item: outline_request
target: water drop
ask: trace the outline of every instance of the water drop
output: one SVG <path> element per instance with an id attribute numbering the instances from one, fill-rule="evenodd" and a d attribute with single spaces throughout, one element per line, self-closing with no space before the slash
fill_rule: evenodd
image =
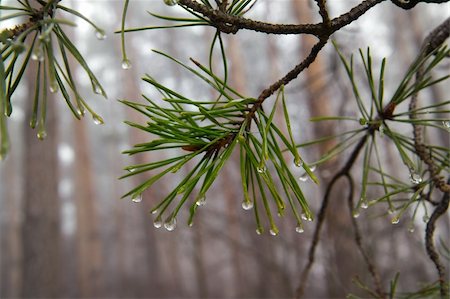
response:
<path id="1" fill-rule="evenodd" d="M 316 169 L 316 165 L 314 165 L 310 167 L 311 172 L 314 172 Z"/>
<path id="2" fill-rule="evenodd" d="M 50 92 L 53 93 L 59 92 L 58 91 L 59 88 L 57 82 L 51 82 L 51 83 L 49 87 Z"/>
<path id="3" fill-rule="evenodd" d="M 391 207 L 391 208 L 388 209 L 388 214 L 392 215 L 393 213 L 394 215 L 395 209 Z"/>
<path id="4" fill-rule="evenodd" d="M 136 168 L 128 168 L 127 171 L 131 173 L 136 171 Z"/>
<path id="5" fill-rule="evenodd" d="M 398 224 L 400 221 L 400 216 L 398 215 L 396 216 L 391 219 L 391 223 L 394 224 Z"/>
<path id="6" fill-rule="evenodd" d="M 448 130 L 450 130 L 450 121 L 448 120 L 444 120 L 446 121 L 442 121 L 443 126 Z"/>
<path id="7" fill-rule="evenodd" d="M 278 235 L 279 231 L 277 227 L 273 226 L 269 231 L 269 233 L 273 236 L 274 236 Z"/>
<path id="8" fill-rule="evenodd" d="M 133 202 L 138 203 L 142 201 L 142 194 L 140 193 L 138 194 L 134 194 L 131 199 L 132 201 Z"/>
<path id="9" fill-rule="evenodd" d="M 303 174 L 299 177 L 300 182 L 301 181 L 304 182 L 308 181 L 309 177 L 310 176 L 306 173 L 305 173 Z"/>
<path id="10" fill-rule="evenodd" d="M 132 66 L 131 62 L 127 59 L 124 59 L 121 64 L 122 69 L 127 70 L 131 68 Z"/>
<path id="11" fill-rule="evenodd" d="M 304 232 L 304 228 L 303 228 L 302 224 L 299 223 L 296 227 L 295 230 L 297 233 L 302 233 Z"/>
<path id="12" fill-rule="evenodd" d="M 161 228 L 163 223 L 162 222 L 161 218 L 159 217 L 158 217 L 154 220 L 153 224 L 155 228 Z"/>
<path id="13" fill-rule="evenodd" d="M 253 202 L 249 200 L 244 200 L 242 203 L 242 208 L 245 210 L 249 210 L 253 208 Z"/>
<path id="14" fill-rule="evenodd" d="M 264 165 L 260 165 L 262 166 L 257 167 L 257 172 L 260 173 L 265 173 L 266 171 L 266 166 Z"/>
<path id="15" fill-rule="evenodd" d="M 422 181 L 422 177 L 418 174 L 413 171 L 411 171 L 410 176 L 410 180 L 413 184 L 417 184 L 416 185 L 421 183 Z"/>
<path id="16" fill-rule="evenodd" d="M 359 217 L 360 215 L 360 214 L 359 210 L 355 209 L 354 211 L 353 209 L 352 215 L 354 219 L 355 217 L 355 219 Z"/>
<path id="17" fill-rule="evenodd" d="M 429 220 L 429 216 L 425 214 L 422 218 L 423 222 L 427 223 Z"/>
<path id="18" fill-rule="evenodd" d="M 415 227 L 413 222 L 412 221 L 408 227 L 408 231 L 411 233 L 413 233 L 415 231 Z"/>
<path id="19" fill-rule="evenodd" d="M 95 114 L 93 115 L 92 116 L 94 124 L 99 125 L 104 124 L 104 122 L 102 118 L 98 115 Z"/>
<path id="20" fill-rule="evenodd" d="M 201 197 L 197 199 L 196 204 L 198 206 L 204 206 L 206 203 L 206 198 L 205 196 L 201 196 Z"/>
<path id="21" fill-rule="evenodd" d="M 83 117 L 85 112 L 84 109 L 77 108 L 76 113 L 79 114 L 77 115 L 81 117 L 82 115 Z"/>
<path id="22" fill-rule="evenodd" d="M 308 221 L 312 221 L 312 217 L 311 216 L 306 214 L 307 213 L 302 213 L 301 216 L 302 219 Z"/>
<path id="23" fill-rule="evenodd" d="M 42 140 L 46 138 L 47 137 L 47 133 L 46 133 L 45 129 L 40 129 L 37 134 L 37 138 L 40 140 Z"/>
<path id="24" fill-rule="evenodd" d="M 173 231 L 176 227 L 176 219 L 175 217 L 171 217 L 164 223 L 164 227 L 169 231 Z"/>
<path id="25" fill-rule="evenodd" d="M 367 209 L 369 206 L 367 199 L 367 197 L 366 199 L 365 197 L 361 199 L 361 208 L 363 209 Z"/>
<path id="26" fill-rule="evenodd" d="M 101 86 L 100 85 L 95 83 L 94 86 L 94 93 L 99 94 L 103 94 L 103 91 Z"/>
<path id="27" fill-rule="evenodd" d="M 151 214 L 155 215 L 154 214 L 158 213 L 158 209 L 154 209 L 156 210 L 152 210 L 151 213 Z"/>
<path id="28" fill-rule="evenodd" d="M 169 6 L 173 6 L 177 4 L 178 4 L 178 0 L 164 0 L 164 3 Z"/>
<path id="29" fill-rule="evenodd" d="M 260 235 L 263 233 L 263 229 L 260 227 L 259 226 L 256 230 L 256 232 L 259 236 Z"/>
<path id="30" fill-rule="evenodd" d="M 42 62 L 44 59 L 44 55 L 43 50 L 41 45 L 37 45 L 39 46 L 34 47 L 31 57 L 32 60 L 38 61 Z"/>
<path id="31" fill-rule="evenodd" d="M 296 157 L 295 159 L 294 157 L 294 165 L 297 167 L 302 167 L 304 162 L 303 161 L 300 157 Z"/>
<path id="32" fill-rule="evenodd" d="M 98 29 L 95 33 L 95 34 L 97 38 L 97 39 L 102 40 L 104 40 L 106 37 L 106 35 L 104 31 L 100 29 Z"/>

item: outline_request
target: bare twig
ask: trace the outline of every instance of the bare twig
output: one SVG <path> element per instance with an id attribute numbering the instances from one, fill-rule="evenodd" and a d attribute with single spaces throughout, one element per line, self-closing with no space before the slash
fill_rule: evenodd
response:
<path id="1" fill-rule="evenodd" d="M 364 135 L 353 150 L 349 158 L 346 163 L 341 169 L 340 171 L 335 174 L 327 186 L 323 201 L 317 217 L 317 222 L 313 236 L 310 246 L 308 257 L 308 261 L 301 274 L 300 279 L 299 285 L 296 291 L 295 298 L 299 299 L 303 296 L 306 286 L 309 274 L 315 260 L 315 254 L 320 237 L 321 230 L 324 223 L 332 189 L 336 182 L 342 177 L 350 177 L 349 172 L 354 164 L 368 138 L 373 131 L 372 130 L 368 130 L 367 134 Z M 350 191 L 353 196 L 353 190 L 350 190 Z"/>
<path id="2" fill-rule="evenodd" d="M 364 248 L 362 242 L 362 236 L 360 232 L 358 224 L 356 220 L 352 215 L 353 210 L 354 206 L 353 199 L 353 195 L 354 183 L 352 178 L 349 174 L 345 174 L 349 182 L 351 192 L 349 193 L 348 200 L 348 205 L 354 231 L 355 242 L 367 266 L 369 272 L 374 282 L 376 295 L 380 298 L 385 298 L 385 294 L 382 290 L 382 287 L 380 277 L 375 265 L 370 258 L 368 254 Z"/>

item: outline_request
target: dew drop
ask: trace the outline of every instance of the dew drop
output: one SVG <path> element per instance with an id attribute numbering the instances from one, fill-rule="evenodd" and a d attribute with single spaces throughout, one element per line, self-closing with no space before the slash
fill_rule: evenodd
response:
<path id="1" fill-rule="evenodd" d="M 263 229 L 259 227 L 256 229 L 256 233 L 259 235 L 261 235 L 263 233 Z"/>
<path id="2" fill-rule="evenodd" d="M 304 162 L 303 161 L 300 157 L 296 157 L 295 159 L 294 157 L 294 165 L 297 167 L 302 167 Z"/>
<path id="3" fill-rule="evenodd" d="M 299 178 L 300 181 L 304 182 L 308 181 L 309 177 L 307 173 L 303 173 L 305 174 L 302 174 Z"/>
<path id="4" fill-rule="evenodd" d="M 413 233 L 415 231 L 415 227 L 413 222 L 412 221 L 408 227 L 408 231 L 411 233 Z"/>
<path id="5" fill-rule="evenodd" d="M 104 124 L 104 122 L 102 118 L 98 115 L 95 114 L 92 116 L 94 124 L 99 125 Z"/>
<path id="6" fill-rule="evenodd" d="M 277 227 L 273 226 L 275 227 L 272 227 L 269 231 L 270 235 L 274 236 L 278 235 L 279 231 Z"/>
<path id="7" fill-rule="evenodd" d="M 139 194 L 135 194 L 133 195 L 131 201 L 132 199 L 132 202 L 138 203 L 142 201 L 142 195 L 140 192 Z"/>
<path id="8" fill-rule="evenodd" d="M 154 214 L 158 213 L 158 210 L 156 209 L 154 210 L 153 211 L 152 209 L 151 214 L 155 215 Z"/>
<path id="9" fill-rule="evenodd" d="M 301 216 L 302 219 L 308 221 L 312 221 L 312 217 L 306 214 L 307 213 L 302 213 Z"/>
<path id="10" fill-rule="evenodd" d="M 107 36 L 106 35 L 104 31 L 100 29 L 96 31 L 95 34 L 98 40 L 102 40 L 106 39 Z"/>
<path id="11" fill-rule="evenodd" d="M 242 208 L 245 210 L 249 210 L 253 208 L 253 202 L 249 200 L 244 200 L 242 203 Z"/>
<path id="12" fill-rule="evenodd" d="M 161 218 L 159 217 L 158 217 L 154 220 L 153 224 L 155 228 L 161 228 L 163 223 L 162 222 Z"/>
<path id="13" fill-rule="evenodd" d="M 398 224 L 400 221 L 400 217 L 398 216 L 396 216 L 392 218 L 391 221 L 392 224 Z"/>
<path id="14" fill-rule="evenodd" d="M 42 46 L 36 46 L 33 51 L 31 57 L 32 60 L 38 61 L 42 62 L 44 59 L 44 55 L 43 51 Z"/>
<path id="15" fill-rule="evenodd" d="M 428 215 L 424 215 L 422 218 L 423 222 L 427 223 L 429 220 L 429 216 Z"/>
<path id="16" fill-rule="evenodd" d="M 206 198 L 205 196 L 201 196 L 198 200 L 197 198 L 196 205 L 199 206 L 204 206 L 206 203 Z"/>
<path id="17" fill-rule="evenodd" d="M 417 184 L 416 185 L 421 183 L 422 181 L 422 177 L 418 174 L 412 171 L 410 174 L 410 180 L 413 184 Z"/>
<path id="18" fill-rule="evenodd" d="M 316 165 L 314 165 L 310 167 L 311 172 L 314 172 L 316 169 Z"/>
<path id="19" fill-rule="evenodd" d="M 354 211 L 353 209 L 352 215 L 354 219 L 355 217 L 355 219 L 359 217 L 360 215 L 360 214 L 359 210 L 355 209 Z"/>
<path id="20" fill-rule="evenodd" d="M 131 60 L 125 59 L 124 59 L 121 64 L 122 69 L 127 70 L 131 68 L 132 66 L 131 62 L 129 61 Z"/>
<path id="21" fill-rule="evenodd" d="M 395 209 L 391 207 L 391 208 L 388 209 L 388 214 L 392 215 L 393 213 L 394 215 Z"/>
<path id="22" fill-rule="evenodd" d="M 59 90 L 57 82 L 52 82 L 49 87 L 49 89 L 51 93 L 55 93 L 58 92 L 58 88 Z"/>
<path id="23" fill-rule="evenodd" d="M 448 130 L 450 130 L 450 121 L 448 120 L 444 120 L 443 122 L 442 120 L 442 125 Z"/>
<path id="24" fill-rule="evenodd" d="M 177 4 L 178 4 L 178 0 L 164 0 L 164 3 L 169 6 L 173 6 Z"/>
<path id="25" fill-rule="evenodd" d="M 76 112 L 78 115 L 78 116 L 82 117 L 80 116 L 84 116 L 84 108 L 83 110 L 79 108 L 77 108 Z"/>
<path id="26" fill-rule="evenodd" d="M 103 94 L 103 92 L 101 86 L 97 84 L 95 84 L 94 87 L 94 93 L 99 94 Z"/>
<path id="27" fill-rule="evenodd" d="M 131 173 L 135 172 L 136 170 L 136 168 L 128 168 L 127 171 Z"/>
<path id="28" fill-rule="evenodd" d="M 295 229 L 296 232 L 299 233 L 303 233 L 304 231 L 304 229 L 302 225 L 300 224 L 298 224 Z"/>
<path id="29" fill-rule="evenodd" d="M 361 199 L 361 208 L 363 209 L 367 209 L 369 206 L 367 199 L 367 197 L 366 199 L 365 197 Z"/>
<path id="30" fill-rule="evenodd" d="M 38 139 L 41 140 L 45 139 L 47 136 L 47 134 L 45 130 L 43 129 L 42 129 L 38 131 L 37 136 Z"/>
<path id="31" fill-rule="evenodd" d="M 257 172 L 260 173 L 265 173 L 266 171 L 266 166 L 264 165 L 257 167 Z"/>
<path id="32" fill-rule="evenodd" d="M 174 217 L 169 218 L 164 224 L 164 227 L 169 231 L 173 231 L 176 227 L 176 218 Z"/>

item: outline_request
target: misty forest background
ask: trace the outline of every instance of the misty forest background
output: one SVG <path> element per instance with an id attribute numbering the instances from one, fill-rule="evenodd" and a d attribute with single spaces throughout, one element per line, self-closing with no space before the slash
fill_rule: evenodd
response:
<path id="1" fill-rule="evenodd" d="M 89 95 L 88 102 L 105 120 L 105 125 L 96 125 L 88 116 L 77 122 L 58 93 L 48 101 L 47 138 L 43 141 L 36 139 L 36 132 L 27 126 L 34 83 L 34 78 L 30 75 L 14 98 L 14 110 L 9 126 L 12 144 L 8 158 L 0 166 L 0 295 L 3 299 L 31 295 L 36 288 L 45 288 L 62 298 L 290 298 L 298 285 L 302 268 L 305 263 L 314 223 L 305 223 L 305 234 L 296 234 L 294 218 L 277 219 L 281 233 L 277 236 L 256 234 L 253 214 L 242 210 L 238 158 L 228 165 L 207 195 L 207 204 L 198 211 L 192 229 L 186 225 L 188 210 L 184 209 L 174 232 L 154 228 L 149 210 L 170 191 L 177 176 L 183 176 L 183 170 L 166 178 L 145 192 L 141 203 L 119 198 L 146 176 L 118 180 L 127 165 L 158 158 L 153 155 L 125 156 L 120 152 L 151 137 L 124 125 L 123 120 L 145 121 L 116 99 L 142 100 L 141 93 L 151 97 L 157 94 L 139 78 L 148 73 L 165 84 L 193 97 L 208 98 L 212 93 L 200 81 L 164 58 L 153 53 L 151 49 L 161 50 L 185 62 L 191 57 L 207 64 L 213 31 L 202 27 L 173 30 L 145 31 L 126 35 L 128 52 L 133 66 L 128 71 L 121 68 L 120 36 L 113 31 L 119 30 L 123 1 L 65 1 L 65 5 L 78 9 L 107 31 L 107 39 L 98 41 L 91 27 L 79 20 L 70 33 L 108 93 L 108 101 L 91 93 L 89 79 L 80 71 L 75 70 L 82 94 Z M 386 74 L 387 93 L 392 90 L 415 57 L 425 35 L 449 15 L 450 4 L 432 5 L 419 4 L 417 9 L 406 11 L 385 1 L 333 36 L 346 56 L 370 45 L 374 63 L 378 66 L 384 56 L 388 59 Z M 400 271 L 399 289 L 412 291 L 421 287 L 420 283 L 436 280 L 435 270 L 425 253 L 423 242 L 424 223 L 421 215 L 412 223 L 406 220 L 392 226 L 386 207 L 379 206 L 363 211 L 358 219 L 367 247 L 378 267 L 385 286 Z M 308 122 L 311 116 L 336 115 L 358 116 L 350 85 L 335 50 L 328 44 L 311 68 L 285 89 L 297 141 L 302 142 L 344 129 L 332 122 L 321 125 Z M 346 203 L 341 199 L 346 189 L 337 187 L 313 269 L 304 298 L 343 298 L 347 293 L 363 294 L 352 280 L 357 274 L 363 282 L 370 280 L 361 256 L 355 247 Z M 303 36 L 277 36 L 241 31 L 235 36 L 226 36 L 225 42 L 229 60 L 231 85 L 244 94 L 256 95 L 306 56 L 312 41 Z M 259 0 L 248 17 L 276 23 L 307 23 L 320 17 L 307 0 Z M 131 1 L 126 27 L 147 26 L 161 21 L 147 15 L 147 10 L 164 15 L 182 14 L 181 8 L 166 6 L 162 1 Z M 324 191 L 309 180 L 301 183 L 314 211 L 318 210 Z M 392 175 L 398 177 L 409 176 L 387 145 L 383 153 Z M 359 2 L 331 0 L 328 4 L 333 17 L 347 11 Z M 339 157 L 315 171 L 325 182 L 343 159 Z M 315 161 L 327 150 L 326 145 L 301 151 L 306 161 Z M 431 100 L 444 98 L 449 86 L 445 83 L 431 88 L 426 94 Z M 449 236 L 449 213 L 442 218 L 436 238 Z M 42 262 L 36 266 L 31 248 L 38 249 Z M 444 144 L 449 144 L 449 133 L 436 130 Z M 40 276 L 49 276 L 50 285 L 37 285 Z M 218 52 L 216 65 L 221 66 Z M 2 1 L 3 6 L 15 1 Z"/>

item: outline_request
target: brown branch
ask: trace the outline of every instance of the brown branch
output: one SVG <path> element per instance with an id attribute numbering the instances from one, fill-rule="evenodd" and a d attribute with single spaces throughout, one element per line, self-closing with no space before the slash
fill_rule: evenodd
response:
<path id="1" fill-rule="evenodd" d="M 316 0 L 317 4 L 319 8 L 319 13 L 321 16 L 324 24 L 329 27 L 330 25 L 330 19 L 328 13 L 328 11 L 326 7 L 326 0 Z"/>
<path id="2" fill-rule="evenodd" d="M 248 121 L 252 119 L 257 111 L 262 105 L 262 103 L 283 85 L 287 85 L 291 81 L 295 79 L 301 72 L 307 68 L 313 63 L 320 51 L 326 44 L 328 40 L 321 40 L 313 46 L 310 53 L 301 63 L 296 66 L 282 78 L 261 92 L 261 93 L 246 116 L 246 118 Z"/>
<path id="3" fill-rule="evenodd" d="M 450 1 L 448 0 L 391 0 L 394 4 L 404 9 L 410 9 L 414 7 L 419 3 L 423 2 L 424 3 L 444 3 Z"/>
<path id="4" fill-rule="evenodd" d="M 429 257 L 435 265 L 436 269 L 438 273 L 438 277 L 440 286 L 441 299 L 448 298 L 449 290 L 447 289 L 445 275 L 445 268 L 441 262 L 438 254 L 435 248 L 434 243 L 434 234 L 436 225 L 436 221 L 443 215 L 445 214 L 448 209 L 450 200 L 450 193 L 448 192 L 443 194 L 444 195 L 440 203 L 435 209 L 432 214 L 427 224 L 426 229 L 425 238 L 426 246 L 426 250 Z M 450 184 L 450 178 L 447 182 Z"/>
<path id="5" fill-rule="evenodd" d="M 329 27 L 326 23 L 312 24 L 275 24 L 252 20 L 239 16 L 230 15 L 219 10 L 212 9 L 194 0 L 179 0 L 178 3 L 186 8 L 201 14 L 211 21 L 211 25 L 225 33 L 235 33 L 242 29 L 244 29 L 271 34 L 311 34 L 318 37 L 329 36 L 334 32 L 356 20 L 371 8 L 376 5 L 387 0 L 366 0 L 361 3 L 352 9 L 347 13 L 340 16 L 330 21 L 331 25 Z M 323 0 L 317 0 L 320 2 L 326 2 Z"/>

